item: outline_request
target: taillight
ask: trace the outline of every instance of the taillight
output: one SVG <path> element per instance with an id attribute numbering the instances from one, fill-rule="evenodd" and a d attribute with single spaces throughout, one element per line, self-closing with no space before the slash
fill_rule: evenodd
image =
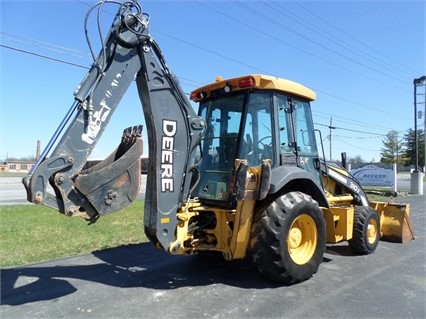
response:
<path id="1" fill-rule="evenodd" d="M 199 100 L 201 97 L 201 95 L 199 91 L 194 91 L 192 92 L 191 92 L 190 96 L 190 100 L 195 101 Z"/>
<path id="2" fill-rule="evenodd" d="M 244 88 L 251 87 L 255 85 L 255 81 L 253 77 L 248 77 L 241 79 L 238 84 L 239 89 L 240 88 Z"/>
<path id="3" fill-rule="evenodd" d="M 191 92 L 190 96 L 190 100 L 197 102 L 198 101 L 203 99 L 207 97 L 207 92 L 204 90 L 200 91 L 195 91 Z"/>

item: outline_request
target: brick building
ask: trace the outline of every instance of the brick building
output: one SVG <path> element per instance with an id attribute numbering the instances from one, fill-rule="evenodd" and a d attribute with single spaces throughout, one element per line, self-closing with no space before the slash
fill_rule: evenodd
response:
<path id="1" fill-rule="evenodd" d="M 24 160 L 10 160 L 12 161 L 7 161 L 0 164 L 0 172 L 21 172 L 25 173 L 29 172 L 34 165 L 34 161 Z"/>

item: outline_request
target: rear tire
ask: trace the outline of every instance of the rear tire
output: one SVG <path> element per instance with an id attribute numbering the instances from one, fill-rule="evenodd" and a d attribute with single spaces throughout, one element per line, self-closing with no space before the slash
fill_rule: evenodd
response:
<path id="1" fill-rule="evenodd" d="M 380 222 L 379 217 L 377 213 L 373 208 L 366 206 L 355 206 L 353 229 L 353 235 L 352 239 L 348 241 L 351 248 L 354 252 L 361 255 L 365 255 L 373 253 L 376 249 L 378 245 L 380 238 Z"/>
<path id="2" fill-rule="evenodd" d="M 254 263 L 265 276 L 274 281 L 291 284 L 303 281 L 310 278 L 316 272 L 322 260 L 325 248 L 326 235 L 325 224 L 322 212 L 317 203 L 309 196 L 300 192 L 292 192 L 279 197 L 267 207 L 256 214 L 253 224 L 250 242 L 250 251 Z"/>

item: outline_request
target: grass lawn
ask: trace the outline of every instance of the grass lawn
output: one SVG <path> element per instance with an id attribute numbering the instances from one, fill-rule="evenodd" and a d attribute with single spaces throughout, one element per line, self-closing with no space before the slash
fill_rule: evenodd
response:
<path id="1" fill-rule="evenodd" d="M 47 207 L 35 205 L 13 205 L 0 207 L 0 267 L 12 266 L 48 260 L 61 257 L 77 255 L 103 249 L 148 241 L 143 232 L 143 200 L 138 200 L 120 212 L 102 217 L 95 224 L 89 225 L 83 218 L 71 218 L 63 215 Z"/>

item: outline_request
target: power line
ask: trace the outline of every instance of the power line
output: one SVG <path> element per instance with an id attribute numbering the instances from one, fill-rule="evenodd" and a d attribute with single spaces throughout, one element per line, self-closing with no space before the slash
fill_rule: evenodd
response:
<path id="1" fill-rule="evenodd" d="M 270 74 L 274 74 L 267 71 L 253 66 L 234 59 L 214 51 L 202 47 L 194 44 L 182 39 L 175 36 L 170 35 L 158 30 L 152 29 L 155 32 L 164 36 L 193 47 L 200 50 L 204 51 L 208 53 L 238 64 L 263 73 Z M 382 113 L 393 116 L 401 117 L 402 116 L 379 109 L 373 107 L 363 103 L 357 102 L 352 101 L 323 91 L 315 88 L 315 91 L 342 101 L 360 106 Z M 279 75 L 274 75 L 277 76 Z"/>
<path id="2" fill-rule="evenodd" d="M 301 1 L 290 0 L 290 1 L 321 21 L 349 38 L 358 43 L 366 47 L 368 50 L 376 52 L 382 58 L 387 58 L 388 60 L 401 66 L 405 69 L 409 69 L 417 73 L 418 71 L 419 70 L 414 70 L 398 61 L 388 56 L 384 53 L 379 51 L 373 47 L 356 38 L 350 34 L 342 30 L 331 23 L 319 15 L 308 9 L 299 2 Z"/>
<path id="3" fill-rule="evenodd" d="M 377 123 L 371 124 L 372 123 L 363 122 L 356 120 L 338 116 L 327 113 L 322 112 L 317 110 L 312 110 L 313 113 L 316 113 L 326 115 L 327 117 L 322 116 L 323 118 L 327 118 L 327 119 L 332 116 L 335 119 L 340 119 L 339 122 L 345 123 L 352 124 L 356 123 L 358 126 L 371 127 L 377 128 L 379 129 L 389 131 L 394 129 L 392 128 L 386 127 L 375 124 Z"/>
<path id="4" fill-rule="evenodd" d="M 13 47 L 1 44 L 0 43 L 0 47 L 3 47 L 12 50 L 28 54 L 51 60 L 62 63 L 85 69 L 89 69 L 89 67 L 74 63 L 60 59 L 32 52 L 26 50 L 20 49 Z"/>
<path id="5" fill-rule="evenodd" d="M 361 148 L 363 147 L 356 146 L 352 144 L 342 140 L 336 135 L 333 136 L 341 142 L 354 148 L 359 150 L 366 151 L 377 152 L 382 150 L 373 149 Z"/>
<path id="6" fill-rule="evenodd" d="M 274 19 L 262 13 L 258 10 L 251 7 L 246 4 L 239 1 L 232 1 L 243 8 L 253 13 L 257 16 L 277 26 L 278 27 L 296 35 L 301 38 L 322 48 L 323 49 L 354 63 L 358 65 L 368 69 L 372 71 L 393 79 L 399 82 L 404 82 L 403 80 L 388 73 L 369 66 L 359 61 L 354 59 L 347 55 L 341 53 L 324 44 L 293 29 L 285 25 L 281 22 Z M 278 12 L 275 8 L 274 11 Z"/>
<path id="7" fill-rule="evenodd" d="M 80 58 L 86 58 L 90 56 L 84 56 L 84 52 L 70 48 L 65 47 L 54 44 L 47 42 L 29 38 L 24 37 L 0 31 L 1 37 L 5 39 L 20 43 L 22 44 L 34 46 L 52 51 L 69 55 Z"/>
<path id="8" fill-rule="evenodd" d="M 333 65 L 342 69 L 346 71 L 385 85 L 388 87 L 392 87 L 399 90 L 405 91 L 398 87 L 386 84 L 376 79 L 366 75 L 362 73 L 357 72 L 350 68 L 345 67 L 319 56 L 286 42 L 283 40 L 261 30 L 257 28 L 253 27 L 253 24 L 249 24 L 241 21 L 219 10 L 214 7 L 210 6 L 204 2 L 198 1 L 194 1 L 197 3 L 208 8 L 209 9 L 233 21 L 257 32 L 278 42 L 282 43 L 306 54 L 314 57 L 325 62 Z M 316 88 L 314 88 L 315 91 L 349 103 L 364 107 L 375 111 L 393 116 L 402 117 L 399 115 L 381 110 L 365 104 L 353 101 L 328 93 Z M 273 72 L 266 72 L 276 76 L 279 76 Z M 179 41 L 186 42 L 183 40 L 174 38 Z M 408 119 L 408 117 L 404 117 Z"/>
<path id="9" fill-rule="evenodd" d="M 241 21 L 237 19 L 233 16 L 227 14 L 219 10 L 214 7 L 208 5 L 204 2 L 200 1 L 194 1 L 197 3 L 204 6 L 217 13 L 224 16 L 229 19 L 234 21 L 238 23 L 265 36 L 274 40 L 303 53 L 310 56 L 314 57 L 329 64 L 333 65 L 350 73 L 355 74 L 364 78 L 389 86 L 380 81 L 376 79 L 359 72 L 354 71 L 352 68 L 346 67 L 320 56 L 287 42 L 280 38 L 278 38 L 260 29 L 256 28 L 251 24 Z M 396 89 L 401 90 L 399 87 L 390 86 Z M 272 74 L 272 72 L 267 72 Z"/>
<path id="10" fill-rule="evenodd" d="M 211 50 L 207 49 L 170 35 L 164 33 L 157 30 L 156 32 L 173 39 L 181 42 L 187 45 L 192 46 L 198 49 L 220 57 L 229 61 L 233 63 L 237 63 L 252 69 L 254 69 L 263 73 L 270 73 L 263 70 L 255 67 L 251 65 L 247 64 L 241 62 L 224 55 Z M 3 47 L 30 54 L 38 56 L 44 58 L 76 66 L 82 68 L 88 69 L 89 68 L 82 65 L 55 58 L 40 54 L 38 54 L 25 50 L 19 49 L 4 45 L 0 45 Z M 344 101 L 350 103 L 354 104 L 380 112 L 387 114 L 396 115 L 373 107 L 368 105 L 342 98 L 316 89 L 316 91 L 333 97 Z M 44 43 L 36 40 L 27 39 L 36 42 Z M 200 82 L 187 79 L 185 79 L 194 82 L 201 83 Z M 197 87 L 195 84 L 191 86 Z M 358 123 L 364 123 L 359 121 L 358 121 Z M 48 44 L 54 46 L 56 45 Z M 81 1 L 77 1 L 81 3 Z M 366 126 L 368 125 L 366 122 Z"/>
<path id="11" fill-rule="evenodd" d="M 220 57 L 229 61 L 233 63 L 236 63 L 251 69 L 258 71 L 262 73 L 273 74 L 273 72 L 269 72 L 246 63 L 241 62 L 241 61 L 211 50 L 207 49 L 184 40 L 157 30 L 153 30 L 156 32 L 172 39 L 206 52 L 213 55 Z M 318 89 L 315 89 L 316 92 L 324 94 L 343 101 L 370 109 L 379 112 L 393 116 L 397 116 L 400 117 L 400 115 L 396 115 L 373 107 L 368 105 L 343 98 L 323 91 Z M 196 2 L 230 19 L 249 28 L 253 28 L 252 26 L 244 23 L 218 10 L 196 0 Z M 258 29 L 253 29 L 260 32 L 266 36 L 270 36 L 270 35 Z M 76 0 L 77 2 L 82 4 L 87 5 L 87 4 L 81 1 Z M 271 38 L 278 40 L 281 40 L 274 37 Z M 301 49 L 294 46 L 291 46 L 297 49 Z M 42 41 L 33 40 L 36 42 L 40 42 Z M 353 70 L 347 69 L 353 73 Z M 330 61 L 324 60 L 328 63 Z M 361 76 L 362 74 L 357 73 Z"/>
<path id="12" fill-rule="evenodd" d="M 318 24 L 313 23 L 301 16 L 289 11 L 289 6 L 287 5 L 284 7 L 281 3 L 273 2 L 268 2 L 262 1 L 260 2 L 274 10 L 275 10 L 272 5 L 282 10 L 276 10 L 282 15 L 300 25 L 306 28 L 315 34 L 317 34 L 331 42 L 335 45 L 344 49 L 355 55 L 372 63 L 375 65 L 385 69 L 398 75 L 398 76 L 408 76 L 408 72 L 404 75 L 400 72 L 396 71 L 393 64 L 392 65 L 383 61 L 382 57 L 379 59 L 375 57 L 367 51 L 365 51 L 341 38 L 336 36 L 330 32 L 326 32 L 320 28 L 319 28 Z M 343 33 L 345 33 L 336 27 L 333 28 L 338 30 Z M 286 15 L 285 11 L 290 12 Z M 321 21 L 325 21 L 322 18 Z M 347 34 L 347 36 L 352 37 Z M 331 25 L 330 23 L 327 24 Z"/>
<path id="13" fill-rule="evenodd" d="M 335 95 L 318 89 L 315 89 L 315 91 L 334 98 L 345 102 L 348 103 L 356 105 L 372 110 L 392 116 L 394 116 L 400 118 L 402 117 L 407 119 L 411 119 L 411 117 L 405 116 L 400 115 L 402 114 L 396 114 L 389 112 L 370 106 L 366 104 L 355 101 L 352 101 L 348 99 L 341 97 Z"/>
<path id="14" fill-rule="evenodd" d="M 378 138 L 387 136 L 389 134 L 385 134 L 370 132 L 358 130 L 346 128 L 336 126 L 332 126 L 328 124 L 325 124 L 314 122 L 314 125 L 325 127 L 331 129 L 333 129 L 345 131 L 362 134 L 372 135 L 372 137 L 354 137 L 338 135 L 332 135 L 335 136 L 339 136 L 343 138 L 357 139 Z M 401 131 L 397 132 L 398 134 L 406 132 L 408 132 L 408 130 L 403 130 L 405 131 Z"/>
<path id="15" fill-rule="evenodd" d="M 157 33 L 175 40 L 177 41 L 193 47 L 206 52 L 217 56 L 229 61 L 249 68 L 258 71 L 262 73 L 269 73 L 269 72 L 253 66 L 242 62 L 222 54 L 202 47 L 182 39 L 151 28 L 151 30 L 155 31 Z"/>
<path id="16" fill-rule="evenodd" d="M 6 45 L 0 44 L 0 46 L 9 49 L 28 54 L 58 62 L 77 67 L 85 69 L 89 69 L 88 67 L 70 62 L 63 60 L 32 52 L 12 47 Z M 334 127 L 330 127 L 330 125 L 327 125 L 319 123 L 314 123 L 315 125 L 322 126 L 326 127 L 330 129 L 336 129 L 344 131 L 373 135 L 377 137 L 385 136 L 387 134 L 381 134 L 363 131 L 356 130 L 345 128 L 333 126 Z M 197 82 L 198 81 L 189 80 L 191 79 L 181 78 L 184 80 L 188 80 L 193 82 Z M 358 148 L 356 147 L 343 141 L 341 141 L 353 147 Z M 339 135 L 334 135 L 334 137 L 342 137 Z M 185 84 L 190 85 L 192 84 L 187 83 Z M 357 149 L 362 149 L 362 148 L 357 147 L 359 148 Z M 192 86 L 196 87 L 197 86 L 193 85 Z"/>
<path id="17" fill-rule="evenodd" d="M 384 136 L 387 134 L 382 134 L 370 132 L 363 131 L 351 129 L 339 127 L 327 125 L 326 124 L 316 123 L 314 122 L 315 125 L 323 126 L 332 129 L 338 129 L 340 130 L 352 132 L 365 134 L 379 136 Z"/>
<path id="18" fill-rule="evenodd" d="M 49 56 L 36 53 L 30 51 L 17 48 L 1 44 L 0 46 L 8 49 L 36 56 L 54 61 L 85 69 L 89 69 L 89 67 L 67 61 L 61 59 L 55 58 Z M 190 81 L 199 84 L 197 85 L 188 83 L 184 83 L 189 86 L 196 87 L 206 84 L 199 81 L 189 79 L 185 78 L 177 77 L 181 79 L 186 81 Z M 189 45 L 191 45 L 189 42 L 170 36 L 161 32 L 158 32 L 166 36 L 173 38 L 174 40 L 181 41 Z M 349 100 L 337 97 L 332 95 L 333 97 L 341 99 L 351 103 L 356 103 Z M 368 123 L 357 121 L 355 122 L 360 123 L 367 124 L 364 126 L 369 126 Z M 215 52 L 205 49 L 208 52 L 212 54 L 216 54 Z M 328 127 L 328 126 L 323 124 L 315 123 L 315 124 Z M 370 108 L 369 106 L 357 103 L 365 107 Z M 379 112 L 388 113 L 380 110 L 374 109 Z M 200 49 L 204 50 L 204 49 L 200 47 L 193 45 Z M 383 134 L 370 133 L 372 134 L 381 135 L 385 135 Z M 238 63 L 240 62 L 229 59 L 234 62 Z M 340 128 L 338 129 L 349 130 L 349 129 Z M 312 111 L 314 112 L 321 113 L 320 111 Z M 226 56 L 220 55 L 218 55 L 224 57 Z M 361 131 L 357 131 L 363 133 L 365 133 Z M 326 114 L 325 112 L 321 114 Z M 352 131 L 357 132 L 356 130 Z"/>
<path id="19" fill-rule="evenodd" d="M 345 136 L 337 134 L 333 136 L 337 136 L 341 138 L 352 139 L 360 140 L 365 139 L 372 139 L 381 138 L 387 135 L 380 135 L 364 137 L 356 136 L 358 137 L 349 136 Z"/>

